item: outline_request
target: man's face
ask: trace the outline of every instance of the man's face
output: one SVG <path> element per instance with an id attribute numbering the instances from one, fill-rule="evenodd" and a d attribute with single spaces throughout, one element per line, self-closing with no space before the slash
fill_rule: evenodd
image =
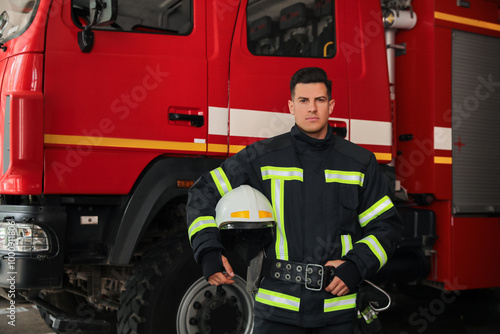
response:
<path id="1" fill-rule="evenodd" d="M 328 98 L 326 85 L 322 83 L 309 83 L 305 84 L 299 83 L 295 87 L 293 100 L 289 100 L 288 104 L 290 112 L 294 116 L 297 126 L 305 133 L 311 137 L 318 139 L 324 139 L 327 133 L 327 127 L 329 115 L 332 113 L 335 103 L 333 99 L 329 100 Z"/>

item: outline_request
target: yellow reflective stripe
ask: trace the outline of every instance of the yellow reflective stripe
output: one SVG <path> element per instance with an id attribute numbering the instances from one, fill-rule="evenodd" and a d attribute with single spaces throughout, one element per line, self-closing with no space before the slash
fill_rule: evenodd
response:
<path id="1" fill-rule="evenodd" d="M 222 198 L 227 192 L 228 192 L 232 190 L 231 184 L 230 183 L 225 173 L 222 168 L 219 167 L 211 171 L 210 173 Z"/>
<path id="2" fill-rule="evenodd" d="M 189 240 L 191 241 L 192 236 L 201 230 L 206 228 L 213 227 L 217 228 L 217 226 L 214 217 L 210 216 L 201 216 L 203 217 L 199 217 L 192 222 L 188 230 Z"/>
<path id="3" fill-rule="evenodd" d="M 271 193 L 273 209 L 275 210 L 275 216 L 277 221 L 276 232 L 276 239 L 275 250 L 277 259 L 284 260 L 288 260 L 288 247 L 286 235 L 285 231 L 284 218 L 284 199 L 283 201 L 284 193 L 284 180 L 280 179 L 273 179 L 271 182 Z"/>
<path id="4" fill-rule="evenodd" d="M 374 152 L 375 158 L 376 156 L 377 161 L 391 161 L 392 159 L 392 154 L 390 153 L 388 153 Z"/>
<path id="5" fill-rule="evenodd" d="M 388 210 L 394 206 L 392 202 L 388 196 L 385 196 L 379 200 L 368 209 L 358 216 L 359 224 L 360 222 L 361 227 L 365 227 L 368 223 Z"/>
<path id="6" fill-rule="evenodd" d="M 348 234 L 346 235 L 341 235 L 342 251 L 342 255 L 340 256 L 344 256 L 353 248 L 352 245 L 352 239 L 350 235 Z"/>
<path id="7" fill-rule="evenodd" d="M 452 164 L 452 157 L 445 157 L 435 156 L 434 159 L 434 163 L 437 164 Z"/>
<path id="8" fill-rule="evenodd" d="M 242 211 L 232 212 L 230 216 L 232 217 L 230 218 L 250 218 L 250 211 L 246 210 L 244 211 Z"/>
<path id="9" fill-rule="evenodd" d="M 376 256 L 380 263 L 380 265 L 379 270 L 387 261 L 387 255 L 384 249 L 381 245 L 377 238 L 373 235 L 370 235 L 358 241 L 357 243 L 365 243 L 370 249 L 375 256 Z"/>
<path id="10" fill-rule="evenodd" d="M 125 138 L 103 137 L 81 136 L 66 135 L 44 134 L 44 144 L 65 145 L 73 145 L 97 147 L 108 147 L 123 148 L 144 149 L 168 150 L 179 151 L 185 151 L 202 152 L 206 151 L 207 144 L 203 143 L 180 142 L 172 141 L 149 140 Z"/>
<path id="11" fill-rule="evenodd" d="M 356 307 L 356 298 L 357 294 L 355 292 L 354 294 L 350 294 L 343 296 L 324 300 L 324 312 L 331 312 L 343 310 L 352 309 Z"/>
<path id="12" fill-rule="evenodd" d="M 500 25 L 495 23 L 468 18 L 460 16 L 453 15 L 441 12 L 434 12 L 434 18 L 443 20 L 462 24 L 477 27 L 496 31 L 500 31 Z"/>
<path id="13" fill-rule="evenodd" d="M 334 182 L 339 183 L 356 185 L 363 186 L 364 178 L 364 174 L 359 172 L 348 171 L 330 170 L 325 170 L 325 178 L 327 183 L 332 183 Z"/>
<path id="14" fill-rule="evenodd" d="M 281 167 L 267 166 L 261 167 L 262 180 L 274 179 L 278 179 L 290 181 L 291 180 L 303 181 L 303 171 L 301 168 L 291 167 Z"/>
<path id="15" fill-rule="evenodd" d="M 259 218 L 272 218 L 272 212 L 267 211 L 259 210 Z"/>
<path id="16" fill-rule="evenodd" d="M 255 300 L 258 302 L 276 307 L 298 312 L 300 307 L 300 298 L 284 294 L 261 288 L 260 288 L 256 296 Z"/>
<path id="17" fill-rule="evenodd" d="M 229 148 L 229 153 L 231 154 L 235 154 L 242 150 L 247 146 L 243 145 L 230 145 Z"/>
<path id="18" fill-rule="evenodd" d="M 262 180 L 271 180 L 271 193 L 273 209 L 274 209 L 277 222 L 276 231 L 277 231 L 276 236 L 275 250 L 277 259 L 284 260 L 288 260 L 288 245 L 285 232 L 284 201 L 284 182 L 294 180 L 299 181 L 303 181 L 303 171 L 301 168 L 293 167 L 286 167 L 264 166 L 261 169 Z"/>
<path id="19" fill-rule="evenodd" d="M 228 149 L 228 146 L 224 144 L 214 144 L 208 143 L 207 146 L 208 147 L 207 150 L 208 152 L 219 153 L 227 153 Z"/>

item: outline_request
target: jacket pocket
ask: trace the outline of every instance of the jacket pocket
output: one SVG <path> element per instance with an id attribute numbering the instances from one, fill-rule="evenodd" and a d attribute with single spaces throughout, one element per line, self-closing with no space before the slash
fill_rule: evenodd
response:
<path id="1" fill-rule="evenodd" d="M 356 224 L 358 224 L 357 212 L 359 204 L 358 197 L 358 186 L 354 185 L 339 185 L 338 189 L 339 189 L 338 197 L 339 199 L 339 206 L 340 230 L 340 234 L 353 234 L 356 230 Z"/>

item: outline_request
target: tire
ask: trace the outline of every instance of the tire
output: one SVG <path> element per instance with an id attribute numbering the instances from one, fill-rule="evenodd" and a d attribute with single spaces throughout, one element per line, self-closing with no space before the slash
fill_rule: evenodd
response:
<path id="1" fill-rule="evenodd" d="M 216 287 L 210 286 L 202 276 L 201 267 L 195 263 L 192 251 L 186 236 L 163 240 L 146 253 L 127 282 L 126 288 L 121 297 L 120 307 L 118 311 L 118 333 L 125 334 L 179 333 L 186 334 L 204 333 L 219 334 L 227 333 L 244 334 L 250 334 L 252 329 L 253 313 L 253 299 L 245 290 L 245 281 L 237 276 L 235 284 L 224 286 L 222 295 L 217 295 Z"/>

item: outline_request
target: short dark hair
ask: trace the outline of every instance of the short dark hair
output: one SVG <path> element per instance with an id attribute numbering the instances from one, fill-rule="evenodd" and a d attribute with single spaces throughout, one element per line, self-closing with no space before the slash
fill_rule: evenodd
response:
<path id="1" fill-rule="evenodd" d="M 326 87 L 329 100 L 331 100 L 332 83 L 328 78 L 326 73 L 323 69 L 316 67 L 307 67 L 299 70 L 293 75 L 290 81 L 290 89 L 292 100 L 294 95 L 295 86 L 300 83 L 304 84 L 313 83 L 324 83 Z"/>

